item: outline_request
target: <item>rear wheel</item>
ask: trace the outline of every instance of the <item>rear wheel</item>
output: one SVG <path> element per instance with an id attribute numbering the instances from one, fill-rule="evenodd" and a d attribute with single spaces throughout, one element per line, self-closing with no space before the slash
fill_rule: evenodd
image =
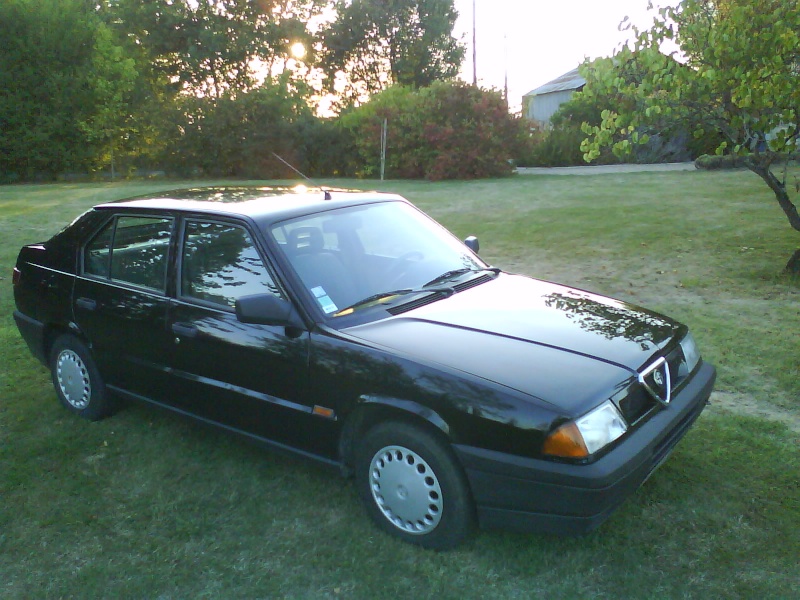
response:
<path id="1" fill-rule="evenodd" d="M 475 525 L 475 511 L 465 475 L 451 451 L 433 435 L 422 429 L 403 422 L 394 421 L 380 424 L 368 431 L 358 447 L 355 464 L 358 492 L 371 518 L 383 530 L 410 543 L 433 549 L 447 549 L 455 547 L 469 536 Z"/>
<path id="2" fill-rule="evenodd" d="M 60 402 L 70 411 L 90 420 L 98 420 L 112 413 L 112 408 L 108 399 L 105 386 L 89 350 L 79 339 L 71 335 L 62 335 L 54 342 L 50 356 L 50 365 L 53 383 Z"/>

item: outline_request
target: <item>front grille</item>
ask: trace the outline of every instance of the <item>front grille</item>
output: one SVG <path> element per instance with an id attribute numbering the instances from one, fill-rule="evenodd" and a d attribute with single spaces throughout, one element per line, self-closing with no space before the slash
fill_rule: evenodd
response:
<path id="1" fill-rule="evenodd" d="M 689 374 L 687 362 L 681 345 L 677 345 L 666 356 L 660 357 L 641 370 L 638 377 L 640 384 L 650 397 L 665 406 L 669 404 L 673 396 L 683 385 Z"/>
<path id="2" fill-rule="evenodd" d="M 657 404 L 652 396 L 648 393 L 640 386 L 632 386 L 629 394 L 620 401 L 619 406 L 623 416 L 629 425 L 633 425 L 648 413 Z"/>
<path id="3" fill-rule="evenodd" d="M 644 417 L 656 406 L 667 406 L 677 392 L 683 385 L 687 379 L 689 374 L 687 363 L 681 346 L 677 345 L 666 356 L 658 358 L 639 371 L 638 385 L 631 386 L 629 392 L 619 403 L 619 407 L 628 424 L 633 425 Z"/>
<path id="4" fill-rule="evenodd" d="M 661 357 L 646 367 L 639 375 L 639 381 L 648 393 L 657 401 L 665 405 L 669 404 L 671 400 L 672 387 L 671 382 L 671 375 L 668 363 L 666 359 Z"/>

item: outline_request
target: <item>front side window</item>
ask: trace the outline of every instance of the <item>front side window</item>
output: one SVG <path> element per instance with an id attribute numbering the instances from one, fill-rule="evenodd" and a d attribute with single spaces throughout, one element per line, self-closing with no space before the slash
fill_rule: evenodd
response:
<path id="1" fill-rule="evenodd" d="M 84 274 L 165 292 L 169 242 L 172 228 L 172 219 L 168 218 L 130 216 L 119 216 L 106 225 L 87 245 L 84 251 Z"/>
<path id="2" fill-rule="evenodd" d="M 187 221 L 182 248 L 181 283 L 180 296 L 231 308 L 239 297 L 267 292 L 280 295 L 278 288 L 264 265 L 248 232 L 242 227 L 224 223 L 196 221 Z"/>

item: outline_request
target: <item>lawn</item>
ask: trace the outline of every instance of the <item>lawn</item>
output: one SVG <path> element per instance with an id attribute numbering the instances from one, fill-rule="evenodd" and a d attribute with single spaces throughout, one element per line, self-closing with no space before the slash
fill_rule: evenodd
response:
<path id="1" fill-rule="evenodd" d="M 105 422 L 87 423 L 59 408 L 46 370 L 30 356 L 12 321 L 11 271 L 20 245 L 44 240 L 94 203 L 198 182 L 138 182 L 0 187 L 0 478 L 0 598 L 461 598 L 796 598 L 800 582 L 800 283 L 780 271 L 800 241 L 763 183 L 748 172 L 675 172 L 571 177 L 519 176 L 505 180 L 447 183 L 330 181 L 332 185 L 400 192 L 459 235 L 478 234 L 484 258 L 496 266 L 612 295 L 667 312 L 690 325 L 705 357 L 719 367 L 719 380 L 712 404 L 662 468 L 599 530 L 579 538 L 483 531 L 456 552 L 434 553 L 397 542 L 370 526 L 349 482 L 317 466 L 255 448 L 240 440 L 143 407 L 131 406 Z"/>

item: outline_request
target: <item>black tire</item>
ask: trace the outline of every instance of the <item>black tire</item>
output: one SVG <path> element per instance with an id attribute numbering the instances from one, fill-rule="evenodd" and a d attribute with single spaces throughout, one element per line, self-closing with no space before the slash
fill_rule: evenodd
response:
<path id="1" fill-rule="evenodd" d="M 358 493 L 370 517 L 382 530 L 407 542 L 431 549 L 443 550 L 453 548 L 465 540 L 474 530 L 476 520 L 474 506 L 466 478 L 460 465 L 450 449 L 429 432 L 404 422 L 392 421 L 379 424 L 369 430 L 357 446 L 355 460 L 355 477 Z"/>
<path id="2" fill-rule="evenodd" d="M 88 348 L 77 337 L 70 335 L 61 335 L 53 344 L 50 355 L 50 367 L 54 387 L 61 404 L 70 411 L 88 420 L 95 421 L 112 414 L 112 406 L 108 398 L 105 385 Z"/>

